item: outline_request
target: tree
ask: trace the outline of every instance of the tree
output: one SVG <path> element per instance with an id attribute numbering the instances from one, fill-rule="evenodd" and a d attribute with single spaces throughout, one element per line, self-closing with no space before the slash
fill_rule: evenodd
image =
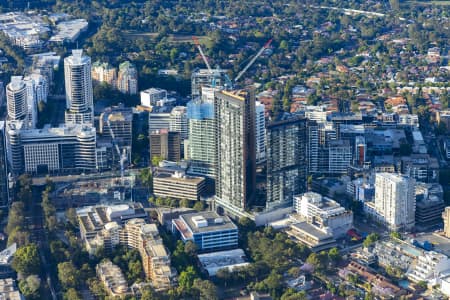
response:
<path id="1" fill-rule="evenodd" d="M 203 201 L 196 201 L 193 207 L 194 210 L 199 211 L 203 211 L 205 209 L 205 205 Z"/>
<path id="2" fill-rule="evenodd" d="M 151 191 L 153 186 L 153 180 L 151 168 L 146 168 L 142 170 L 141 170 L 139 174 L 139 178 L 143 185 L 146 187 Z M 153 158 L 156 158 L 155 155 Z M 152 160 L 152 165 L 153 163 L 153 159 Z M 158 163 L 159 165 L 159 160 Z"/>
<path id="3" fill-rule="evenodd" d="M 17 250 L 15 254 L 11 265 L 14 270 L 24 276 L 35 274 L 39 273 L 41 264 L 38 251 L 38 248 L 36 244 L 29 244 L 29 245 L 22 247 Z"/>
<path id="4" fill-rule="evenodd" d="M 402 238 L 400 233 L 395 231 L 391 232 L 390 235 L 391 239 L 400 239 Z"/>
<path id="5" fill-rule="evenodd" d="M 76 289 L 72 288 L 69 288 L 65 294 L 64 292 L 64 296 L 63 299 L 66 300 L 81 300 L 83 299 Z"/>
<path id="6" fill-rule="evenodd" d="M 40 282 L 41 284 L 40 278 L 36 275 L 29 275 L 29 276 L 19 282 L 19 289 L 24 296 L 28 299 L 37 299 L 39 298 L 39 294 Z"/>
<path id="7" fill-rule="evenodd" d="M 158 166 L 160 162 L 162 162 L 164 159 L 162 157 L 158 156 L 155 155 L 154 157 L 153 155 L 151 161 L 153 166 Z"/>
<path id="8" fill-rule="evenodd" d="M 8 235 L 9 234 L 15 229 L 19 227 L 24 229 L 25 225 L 24 209 L 24 203 L 20 201 L 15 201 L 17 202 L 13 202 L 9 211 L 8 222 L 7 226 L 6 226 L 5 231 Z"/>
<path id="9" fill-rule="evenodd" d="M 427 289 L 428 285 L 426 281 L 419 281 L 417 284 L 417 286 L 423 289 Z"/>
<path id="10" fill-rule="evenodd" d="M 75 208 L 68 208 L 65 213 L 65 215 L 67 219 L 72 226 L 77 227 L 78 225 L 78 220 Z"/>
<path id="11" fill-rule="evenodd" d="M 197 290 L 199 295 L 198 299 L 201 300 L 217 300 L 219 299 L 217 295 L 217 289 L 216 287 L 211 281 L 207 280 L 195 279 L 194 281 L 193 288 Z"/>
<path id="12" fill-rule="evenodd" d="M 367 248 L 368 247 L 374 243 L 379 240 L 379 235 L 376 233 L 370 233 L 366 238 L 363 243 L 363 246 Z"/>
<path id="13" fill-rule="evenodd" d="M 316 272 L 322 272 L 326 270 L 327 262 L 327 255 L 326 253 L 322 251 L 321 253 L 311 253 L 308 257 L 306 261 L 308 263 L 314 266 Z"/>
<path id="14" fill-rule="evenodd" d="M 303 291 L 297 292 L 293 289 L 289 288 L 281 297 L 280 300 L 304 300 L 308 299 L 306 294 L 307 293 Z"/>
<path id="15" fill-rule="evenodd" d="M 189 208 L 190 206 L 190 201 L 187 199 L 181 199 L 179 203 L 179 206 L 182 207 Z"/>
<path id="16" fill-rule="evenodd" d="M 338 249 L 335 247 L 333 247 L 333 248 L 329 250 L 328 255 L 330 262 L 336 265 L 341 260 L 341 256 Z"/>
<path id="17" fill-rule="evenodd" d="M 9 234 L 8 239 L 8 246 L 14 244 L 12 243 L 16 243 L 18 247 L 27 246 L 30 242 L 30 232 L 26 230 L 25 230 L 21 227 L 17 227 Z"/>
<path id="18" fill-rule="evenodd" d="M 80 281 L 79 273 L 78 271 L 72 262 L 68 261 L 68 262 L 59 263 L 57 267 L 58 273 L 58 278 L 61 283 L 61 284 L 67 291 L 71 288 L 75 288 L 79 287 Z"/>
<path id="19" fill-rule="evenodd" d="M 197 245 L 193 242 L 191 241 L 187 241 L 184 246 L 184 251 L 187 255 L 191 256 L 195 256 L 197 253 L 198 249 Z"/>
<path id="20" fill-rule="evenodd" d="M 193 267 L 192 266 L 188 266 L 185 271 L 181 272 L 179 278 L 179 288 L 180 292 L 184 292 L 189 294 L 192 290 L 194 281 L 196 279 L 197 275 Z"/>

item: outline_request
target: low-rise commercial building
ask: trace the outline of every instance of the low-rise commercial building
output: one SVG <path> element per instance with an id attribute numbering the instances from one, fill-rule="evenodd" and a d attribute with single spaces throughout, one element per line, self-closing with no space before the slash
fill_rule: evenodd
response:
<path id="1" fill-rule="evenodd" d="M 84 207 L 76 210 L 79 223 L 81 238 L 86 241 L 95 237 L 105 226 L 107 223 L 116 222 L 121 225 L 126 221 L 131 219 L 138 218 L 146 219 L 147 215 L 143 208 L 142 204 L 138 203 L 128 203 L 130 204 L 110 205 L 101 205 Z"/>
<path id="2" fill-rule="evenodd" d="M 195 243 L 200 251 L 204 252 L 231 249 L 238 247 L 238 227 L 226 216 L 220 216 L 215 212 L 200 212 L 198 213 L 186 214 L 180 215 L 180 218 L 172 220 L 172 232 L 177 233 L 183 242 L 191 241 Z"/>
<path id="3" fill-rule="evenodd" d="M 336 240 L 331 233 L 325 230 L 313 225 L 306 222 L 300 222 L 298 223 L 291 224 L 289 228 L 286 232 L 290 237 L 307 246 L 314 252 L 318 252 L 332 248 L 337 246 Z"/>
<path id="4" fill-rule="evenodd" d="M 353 224 L 353 213 L 340 206 L 340 204 L 333 200 L 313 192 L 308 192 L 294 197 L 294 210 L 309 223 L 317 226 L 321 228 L 329 228 L 329 229 L 335 238 L 344 236 L 348 230 L 352 228 Z"/>
<path id="5" fill-rule="evenodd" d="M 223 269 L 227 269 L 231 272 L 236 268 L 247 266 L 248 264 L 244 251 L 241 249 L 233 249 L 235 250 L 222 251 L 198 255 L 198 258 L 204 270 L 206 270 L 209 276 L 215 276 L 219 270 Z"/>
<path id="6" fill-rule="evenodd" d="M 162 172 L 156 172 L 153 177 L 153 192 L 155 196 L 162 197 L 169 197 L 177 199 L 185 199 L 193 201 L 198 201 L 205 191 L 206 188 L 205 179 L 206 178 L 194 176 L 189 176 L 181 172 L 177 172 L 173 174 Z"/>

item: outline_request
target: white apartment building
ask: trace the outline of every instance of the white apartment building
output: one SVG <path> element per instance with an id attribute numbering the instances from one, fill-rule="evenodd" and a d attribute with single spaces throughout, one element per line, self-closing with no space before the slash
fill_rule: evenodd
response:
<path id="1" fill-rule="evenodd" d="M 159 105 L 158 104 L 158 102 L 163 102 L 167 101 L 167 91 L 163 89 L 155 88 L 150 88 L 140 92 L 140 97 L 141 105 L 145 107 L 150 107 Z"/>
<path id="2" fill-rule="evenodd" d="M 415 180 L 406 176 L 390 173 L 377 173 L 375 180 L 375 210 L 378 216 L 379 221 L 385 224 L 389 229 L 394 231 L 403 230 L 410 230 L 414 227 L 415 223 Z"/>
<path id="3" fill-rule="evenodd" d="M 65 115 L 65 122 L 71 124 L 93 124 L 93 96 L 91 68 L 91 61 L 90 57 L 84 55 L 82 50 L 76 49 L 78 50 L 72 50 L 72 55 L 64 59 L 65 86 L 66 94 L 66 105 L 67 109 Z"/>
<path id="4" fill-rule="evenodd" d="M 446 255 L 431 251 L 428 252 L 424 251 L 418 258 L 416 262 L 412 267 L 406 274 L 408 279 L 416 283 L 422 281 L 429 282 L 438 279 L 441 275 L 450 271 L 450 259 Z"/>
<path id="5" fill-rule="evenodd" d="M 308 192 L 294 197 L 294 210 L 309 223 L 317 226 L 321 228 L 330 227 L 334 237 L 343 236 L 353 226 L 353 213 L 340 206 L 340 204 L 333 200 L 313 192 Z"/>
<path id="6" fill-rule="evenodd" d="M 26 118 L 28 108 L 27 101 L 27 88 L 21 76 L 12 76 L 11 81 L 6 87 L 7 108 L 8 114 L 8 120 L 22 120 Z"/>

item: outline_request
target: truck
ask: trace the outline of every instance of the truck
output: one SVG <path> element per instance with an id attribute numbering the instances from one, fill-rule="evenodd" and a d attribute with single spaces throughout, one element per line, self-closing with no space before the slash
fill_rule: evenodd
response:
<path id="1" fill-rule="evenodd" d="M 427 240 L 423 241 L 425 242 L 420 242 L 414 239 L 412 239 L 411 242 L 411 244 L 426 251 L 430 251 L 434 249 L 434 245 L 430 242 Z"/>

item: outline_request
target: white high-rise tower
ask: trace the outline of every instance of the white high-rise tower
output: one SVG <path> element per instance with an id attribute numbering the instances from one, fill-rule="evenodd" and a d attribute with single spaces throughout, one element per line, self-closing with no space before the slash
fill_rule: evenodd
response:
<path id="1" fill-rule="evenodd" d="M 65 84 L 66 94 L 66 106 L 67 108 L 65 118 L 66 123 L 71 124 L 93 124 L 93 94 L 91 72 L 91 61 L 90 57 L 83 55 L 82 50 L 76 50 L 72 50 L 72 55 L 64 59 Z"/>
<path id="2" fill-rule="evenodd" d="M 406 176 L 390 173 L 377 173 L 375 183 L 375 209 L 382 220 L 390 230 L 398 231 L 399 230 L 409 230 L 413 228 L 415 224 L 415 180 Z"/>
<path id="3" fill-rule="evenodd" d="M 27 101 L 27 88 L 21 76 L 12 76 L 11 81 L 6 87 L 7 106 L 8 112 L 8 120 L 23 120 L 27 115 L 28 110 Z"/>

